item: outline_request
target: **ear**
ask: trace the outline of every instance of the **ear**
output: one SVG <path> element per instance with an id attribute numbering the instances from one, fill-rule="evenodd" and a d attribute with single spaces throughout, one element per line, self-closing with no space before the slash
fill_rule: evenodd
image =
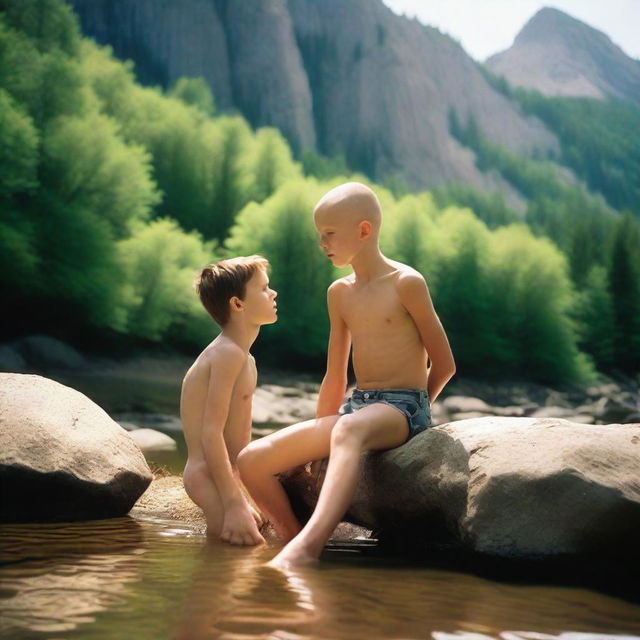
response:
<path id="1" fill-rule="evenodd" d="M 230 308 L 233 313 L 233 311 L 237 312 L 242 311 L 244 306 L 242 301 L 239 297 L 235 296 L 233 296 L 229 301 Z"/>
<path id="2" fill-rule="evenodd" d="M 372 232 L 372 223 L 367 220 L 363 220 L 365 221 L 360 222 L 360 239 L 364 239 L 370 236 Z"/>

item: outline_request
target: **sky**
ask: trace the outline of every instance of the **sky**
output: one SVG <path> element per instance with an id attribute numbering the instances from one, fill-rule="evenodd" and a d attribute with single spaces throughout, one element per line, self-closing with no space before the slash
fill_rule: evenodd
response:
<path id="1" fill-rule="evenodd" d="M 467 53 L 477 60 L 483 61 L 491 55 L 509 48 L 517 34 L 524 25 L 541 7 L 548 6 L 556 8 L 603 32 L 629 56 L 640 60 L 640 0 L 552 0 L 545 2 L 538 0 L 382 0 L 393 12 L 417 18 L 420 22 L 438 28 L 460 42 Z"/>

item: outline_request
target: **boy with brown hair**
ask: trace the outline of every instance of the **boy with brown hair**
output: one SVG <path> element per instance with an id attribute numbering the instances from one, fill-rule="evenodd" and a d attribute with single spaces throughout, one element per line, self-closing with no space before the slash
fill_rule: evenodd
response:
<path id="1" fill-rule="evenodd" d="M 265 542 L 258 529 L 261 519 L 244 496 L 236 466 L 238 454 L 250 442 L 252 398 L 257 378 L 255 361 L 249 350 L 258 335 L 261 325 L 274 323 L 277 319 L 276 292 L 269 287 L 268 262 L 263 257 L 255 255 L 219 261 L 204 268 L 196 281 L 196 290 L 206 310 L 221 328 L 221 332 L 200 354 L 185 375 L 182 386 L 180 411 L 188 453 L 183 479 L 186 493 L 203 510 L 207 524 L 207 534 L 237 545 L 253 545 Z"/>
<path id="2" fill-rule="evenodd" d="M 320 200 L 314 211 L 314 220 L 325 255 L 338 267 L 351 265 L 353 273 L 334 282 L 328 289 L 328 308 L 330 324 L 327 370 L 320 389 L 316 418 L 284 429 L 250 444 L 239 456 L 238 465 L 245 485 L 258 505 L 269 518 L 280 536 L 287 544 L 271 563 L 275 567 L 289 567 L 313 563 L 319 557 L 324 545 L 349 506 L 356 488 L 361 452 L 369 450 L 385 450 L 399 446 L 431 425 L 429 399 L 434 400 L 455 372 L 454 359 L 444 330 L 435 311 L 424 278 L 412 268 L 388 259 L 379 251 L 378 238 L 382 216 L 380 205 L 373 191 L 363 184 L 346 183 L 331 190 Z M 330 460 L 315 510 L 303 529 L 298 521 L 275 474 L 328 456 Z M 347 364 L 351 347 L 357 388 L 344 404 L 347 381 Z"/>

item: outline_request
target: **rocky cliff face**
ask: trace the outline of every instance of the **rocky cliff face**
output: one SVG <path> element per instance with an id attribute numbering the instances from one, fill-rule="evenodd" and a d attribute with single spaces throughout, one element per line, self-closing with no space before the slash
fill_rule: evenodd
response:
<path id="1" fill-rule="evenodd" d="M 547 95 L 585 97 L 604 99 L 612 98 L 629 100 L 640 105 L 640 62 L 629 57 L 603 33 L 555 9 L 543 8 L 522 29 L 511 48 L 490 58 L 486 64 L 494 72 L 504 76 L 513 84 L 536 89 Z"/>
<path id="2" fill-rule="evenodd" d="M 239 109 L 253 126 L 274 125 L 283 132 L 296 152 L 309 147 L 330 155 L 343 153 L 350 165 L 379 180 L 394 175 L 403 176 L 412 187 L 427 187 L 449 182 L 462 182 L 486 191 L 505 186 L 497 176 L 481 173 L 475 166 L 473 154 L 449 135 L 449 110 L 455 110 L 463 123 L 472 114 L 485 135 L 495 143 L 516 152 L 545 154 L 558 147 L 555 139 L 538 120 L 524 117 L 517 107 L 490 87 L 475 63 L 455 41 L 436 30 L 394 14 L 378 0 L 261 0 L 71 0 L 86 34 L 112 46 L 119 57 L 133 59 L 141 81 L 167 86 L 182 75 L 206 77 L 221 109 Z"/>

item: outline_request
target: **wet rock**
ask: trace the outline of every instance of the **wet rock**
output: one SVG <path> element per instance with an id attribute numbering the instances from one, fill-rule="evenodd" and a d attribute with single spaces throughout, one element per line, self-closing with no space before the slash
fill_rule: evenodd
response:
<path id="1" fill-rule="evenodd" d="M 457 421 L 467 419 L 478 418 L 487 416 L 487 413 L 476 411 L 469 411 L 465 412 L 455 413 L 451 415 L 451 421 Z"/>
<path id="2" fill-rule="evenodd" d="M 24 358 L 29 365 L 37 369 L 76 369 L 82 367 L 86 364 L 84 357 L 74 348 L 59 340 L 43 335 L 33 335 L 21 339 L 11 344 Z"/>
<path id="3" fill-rule="evenodd" d="M 640 402 L 632 403 L 628 397 L 623 397 L 619 396 L 615 398 L 605 398 L 598 404 L 597 419 L 602 422 L 620 422 L 624 423 L 629 421 L 630 416 L 636 414 L 640 408 Z"/>
<path id="4" fill-rule="evenodd" d="M 402 549 L 421 551 L 437 548 L 458 549 L 505 557 L 531 558 L 596 553 L 637 555 L 637 532 L 640 528 L 640 424 L 591 426 L 558 419 L 486 417 L 445 424 L 428 430 L 401 447 L 387 452 L 365 454 L 357 492 L 347 519 L 381 532 L 380 537 Z M 320 472 L 299 472 L 282 480 L 293 500 L 311 509 L 319 489 L 323 463 L 313 466 Z"/>
<path id="5" fill-rule="evenodd" d="M 575 409 L 568 408 L 564 407 L 554 406 L 546 406 L 536 409 L 531 415 L 531 417 L 538 418 L 563 418 L 568 417 L 575 414 Z"/>
<path id="6" fill-rule="evenodd" d="M 128 431 L 134 429 L 145 428 L 173 432 L 182 431 L 182 422 L 178 416 L 165 414 L 137 411 L 129 411 L 127 412 L 117 412 L 113 417 L 120 425 Z"/>
<path id="7" fill-rule="evenodd" d="M 168 435 L 153 429 L 145 428 L 140 428 L 129 432 L 131 437 L 138 446 L 142 452 L 173 451 L 177 449 L 176 441 Z"/>
<path id="8" fill-rule="evenodd" d="M 284 425 L 288 425 L 313 418 L 315 415 L 317 403 L 317 393 L 311 393 L 302 389 L 293 388 L 275 385 L 263 385 L 256 389 L 253 398 L 252 418 L 255 424 L 263 424 L 267 423 Z"/>
<path id="9" fill-rule="evenodd" d="M 479 398 L 466 396 L 454 395 L 445 398 L 442 403 L 444 409 L 450 413 L 474 412 L 478 412 L 486 414 L 492 414 L 492 408 L 486 402 Z"/>
<path id="10" fill-rule="evenodd" d="M 127 513 L 152 480 L 151 472 L 140 450 L 127 433 L 97 405 L 77 391 L 39 375 L 0 374 L 0 483 L 2 487 L 1 520 L 10 522 L 39 521 L 69 521 L 121 516 Z"/>
<path id="11" fill-rule="evenodd" d="M 576 415 L 572 415 L 564 418 L 571 422 L 579 424 L 595 424 L 595 419 L 592 415 L 588 414 L 578 414 Z"/>

